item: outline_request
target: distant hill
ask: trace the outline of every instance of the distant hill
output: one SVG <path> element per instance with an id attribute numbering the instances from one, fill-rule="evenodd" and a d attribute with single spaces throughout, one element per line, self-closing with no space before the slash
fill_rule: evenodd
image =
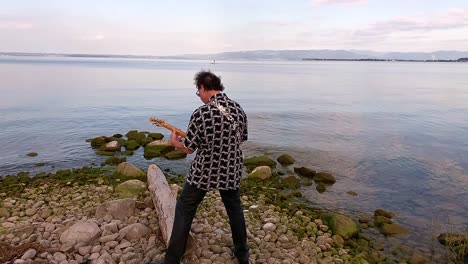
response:
<path id="1" fill-rule="evenodd" d="M 314 59 L 343 59 L 347 60 L 370 59 L 395 60 L 456 60 L 464 57 L 468 57 L 468 51 L 451 51 L 421 52 L 390 52 L 386 53 L 360 50 L 280 50 L 258 50 L 256 51 L 249 51 L 227 52 L 212 54 L 190 54 L 175 56 L 163 56 L 159 58 L 186 59 L 196 59 L 219 60 L 291 60 Z"/>
<path id="2" fill-rule="evenodd" d="M 468 58 L 468 51 L 446 51 L 424 52 L 377 52 L 365 50 L 326 50 L 265 50 L 247 51 L 227 52 L 211 54 L 190 54 L 170 56 L 140 55 L 123 55 L 101 54 L 63 54 L 41 53 L 2 52 L 0 52 L 0 56 L 4 55 L 11 56 L 37 56 L 70 57 L 112 58 L 125 58 L 148 59 L 191 59 L 214 60 L 278 60 L 299 61 L 304 59 L 319 60 L 412 60 L 423 61 L 432 60 L 445 61 L 443 60 L 455 61 L 461 58 Z"/>

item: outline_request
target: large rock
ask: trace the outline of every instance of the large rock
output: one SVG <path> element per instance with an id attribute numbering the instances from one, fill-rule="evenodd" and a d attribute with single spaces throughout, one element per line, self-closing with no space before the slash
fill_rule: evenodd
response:
<path id="1" fill-rule="evenodd" d="M 254 157 L 248 158 L 244 160 L 244 166 L 250 171 L 257 167 L 262 166 L 268 166 L 273 169 L 276 168 L 276 162 L 270 158 L 266 156 L 256 156 Z"/>
<path id="2" fill-rule="evenodd" d="M 294 170 L 294 172 L 301 176 L 309 178 L 313 178 L 315 176 L 316 172 L 315 170 L 305 167 L 295 167 Z"/>
<path id="3" fill-rule="evenodd" d="M 145 133 L 141 132 L 136 131 L 138 130 L 132 130 L 128 132 L 127 131 L 126 137 L 127 135 L 128 140 L 132 140 L 139 141 L 144 138 L 146 137 Z"/>
<path id="4" fill-rule="evenodd" d="M 142 194 L 143 193 L 144 193 L 147 188 L 146 184 L 143 182 L 139 180 L 128 180 L 118 185 L 115 189 L 115 193 L 121 198 L 136 198 Z"/>
<path id="5" fill-rule="evenodd" d="M 128 150 L 135 150 L 139 148 L 140 146 L 140 144 L 135 140 L 128 140 L 125 145 L 125 149 Z"/>
<path id="6" fill-rule="evenodd" d="M 147 227 L 144 225 L 140 223 L 136 223 L 130 225 L 123 228 L 119 231 L 119 239 L 125 239 L 130 241 L 133 240 L 138 240 L 142 238 L 149 238 L 151 234 L 151 230 Z"/>
<path id="7" fill-rule="evenodd" d="M 101 234 L 101 230 L 98 225 L 94 222 L 89 221 L 89 222 L 80 221 L 75 224 L 66 230 L 61 234 L 60 239 L 61 244 L 75 244 L 80 243 L 87 244 L 95 240 Z"/>
<path id="8" fill-rule="evenodd" d="M 344 215 L 338 214 L 334 214 L 328 213 L 330 214 L 326 214 L 322 217 L 327 221 L 328 221 L 329 226 L 332 231 L 334 235 L 338 235 L 345 239 L 348 239 L 353 237 L 357 235 L 359 231 L 359 228 L 357 224 L 350 218 Z"/>
<path id="9" fill-rule="evenodd" d="M 116 140 L 110 142 L 105 144 L 104 147 L 100 148 L 101 151 L 108 151 L 113 152 L 122 150 L 121 149 L 121 144 Z"/>
<path id="10" fill-rule="evenodd" d="M 106 142 L 106 137 L 102 136 L 94 138 L 91 139 L 91 146 L 94 147 L 99 147 L 106 144 L 107 140 Z"/>
<path id="11" fill-rule="evenodd" d="M 336 182 L 336 181 L 335 177 L 331 174 L 323 172 L 319 172 L 318 174 L 317 172 L 313 178 L 314 181 L 319 182 L 330 184 L 332 184 Z"/>
<path id="12" fill-rule="evenodd" d="M 160 133 L 150 133 L 149 132 L 148 137 L 150 137 L 154 140 L 159 140 L 163 139 L 164 135 Z"/>
<path id="13" fill-rule="evenodd" d="M 151 159 L 155 157 L 159 157 L 165 155 L 165 154 L 175 150 L 175 149 L 169 141 L 165 140 L 156 140 L 146 145 L 144 151 L 144 157 L 147 159 Z"/>
<path id="14" fill-rule="evenodd" d="M 295 159 L 288 154 L 284 154 L 282 155 L 277 158 L 277 160 L 281 165 L 286 166 L 291 165 L 295 163 Z"/>
<path id="15" fill-rule="evenodd" d="M 399 235 L 411 233 L 409 229 L 404 227 L 397 224 L 384 224 L 382 227 L 382 228 L 381 232 L 386 235 Z"/>
<path id="16" fill-rule="evenodd" d="M 272 175 L 272 171 L 270 167 L 268 166 L 261 166 L 256 168 L 255 168 L 249 176 L 249 177 L 262 179 L 263 180 L 270 178 Z"/>
<path id="17" fill-rule="evenodd" d="M 98 205 L 96 209 L 96 217 L 99 218 L 112 217 L 110 218 L 114 219 L 122 220 L 134 214 L 135 208 L 135 200 L 131 199 L 120 199 L 118 200 L 111 201 Z"/>
<path id="18" fill-rule="evenodd" d="M 130 179 L 137 179 L 145 181 L 146 179 L 146 175 L 143 171 L 132 164 L 128 162 L 121 162 L 117 167 L 116 172 L 121 175 L 125 177 L 123 178 Z"/>

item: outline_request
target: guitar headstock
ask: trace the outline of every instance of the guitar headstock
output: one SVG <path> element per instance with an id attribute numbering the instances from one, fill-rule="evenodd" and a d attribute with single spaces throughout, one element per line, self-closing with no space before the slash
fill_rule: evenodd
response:
<path id="1" fill-rule="evenodd" d="M 162 119 L 151 117 L 147 120 L 150 122 L 156 125 L 157 126 L 162 126 L 167 123 Z"/>

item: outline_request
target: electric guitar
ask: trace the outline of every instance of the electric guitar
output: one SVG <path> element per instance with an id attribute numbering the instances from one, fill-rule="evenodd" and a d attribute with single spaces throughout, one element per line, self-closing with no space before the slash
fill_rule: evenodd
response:
<path id="1" fill-rule="evenodd" d="M 176 134 L 184 138 L 187 136 L 185 132 L 169 124 L 165 121 L 162 119 L 150 117 L 148 120 L 150 122 L 157 126 L 166 128 L 172 132 L 174 129 Z"/>

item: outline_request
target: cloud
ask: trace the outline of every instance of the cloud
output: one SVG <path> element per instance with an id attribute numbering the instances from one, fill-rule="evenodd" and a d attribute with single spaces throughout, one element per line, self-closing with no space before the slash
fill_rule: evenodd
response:
<path id="1" fill-rule="evenodd" d="M 423 16 L 418 16 L 400 17 L 386 21 L 378 22 L 371 25 L 367 28 L 353 32 L 355 37 L 371 37 L 381 35 L 389 35 L 394 33 L 415 32 L 424 32 L 438 30 L 445 30 L 461 28 L 468 26 L 468 10 L 460 9 L 453 9 L 442 13 L 430 14 Z"/>
<path id="2" fill-rule="evenodd" d="M 344 4 L 365 4 L 369 1 L 365 0 L 312 0 L 313 4 L 317 6 L 320 5 L 327 5 Z"/>
<path id="3" fill-rule="evenodd" d="M 33 24 L 25 22 L 18 21 L 12 20 L 8 20 L 0 19 L 0 29 L 10 29 L 25 30 L 30 29 L 34 27 Z"/>

